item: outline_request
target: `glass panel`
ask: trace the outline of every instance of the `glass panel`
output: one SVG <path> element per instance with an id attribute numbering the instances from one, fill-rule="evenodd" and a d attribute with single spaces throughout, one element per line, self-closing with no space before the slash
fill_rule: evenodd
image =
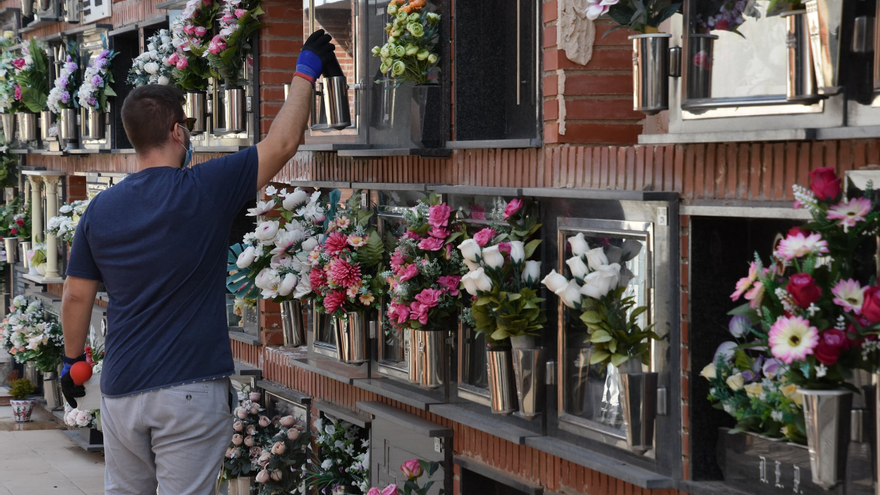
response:
<path id="1" fill-rule="evenodd" d="M 293 416 L 296 420 L 297 424 L 301 426 L 307 427 L 307 411 L 305 406 L 290 401 L 271 393 L 266 393 L 266 409 L 270 418 L 275 419 L 286 416 Z"/>
<path id="2" fill-rule="evenodd" d="M 357 47 L 358 41 L 356 17 L 358 8 L 358 0 L 304 0 L 303 4 L 304 14 L 304 37 L 307 38 L 314 30 L 323 29 L 332 36 L 333 42 L 336 46 L 335 54 L 345 75 L 348 84 L 354 84 L 358 82 L 357 58 Z M 349 130 L 356 128 L 357 107 L 356 103 L 357 91 L 349 90 L 348 95 L 352 126 Z M 326 123 L 326 118 L 321 107 L 317 107 L 318 124 Z"/>
<path id="3" fill-rule="evenodd" d="M 461 334 L 462 358 L 460 383 L 477 389 L 488 390 L 488 375 L 486 345 L 485 336 L 476 333 L 472 328 L 464 326 Z"/>

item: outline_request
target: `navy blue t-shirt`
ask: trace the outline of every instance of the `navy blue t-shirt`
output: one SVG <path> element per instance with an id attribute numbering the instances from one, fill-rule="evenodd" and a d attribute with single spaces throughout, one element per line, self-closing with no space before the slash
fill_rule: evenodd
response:
<path id="1" fill-rule="evenodd" d="M 252 146 L 240 152 L 185 169 L 166 167 L 149 168 L 130 175 L 116 185 L 100 193 L 91 201 L 76 230 L 67 270 L 68 276 L 103 281 L 108 293 L 108 326 L 101 383 L 102 393 L 108 397 L 117 397 L 231 375 L 234 371 L 225 310 L 225 284 L 228 238 L 233 218 L 247 202 L 257 196 L 258 151 Z"/>

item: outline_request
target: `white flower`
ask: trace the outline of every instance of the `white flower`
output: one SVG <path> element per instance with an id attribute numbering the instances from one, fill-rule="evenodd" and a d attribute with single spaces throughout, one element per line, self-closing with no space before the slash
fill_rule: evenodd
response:
<path id="1" fill-rule="evenodd" d="M 473 263 L 476 263 L 480 254 L 481 249 L 478 243 L 473 239 L 468 239 L 463 242 L 456 247 L 461 252 L 464 259 Z"/>
<path id="2" fill-rule="evenodd" d="M 301 276 L 299 280 L 296 288 L 294 292 L 294 296 L 296 299 L 300 299 L 305 296 L 312 292 L 312 287 L 311 287 L 309 278 L 306 274 L 306 276 Z"/>
<path id="3" fill-rule="evenodd" d="M 478 295 L 478 291 L 490 291 L 492 288 L 492 281 L 485 273 L 482 267 L 469 272 L 462 277 L 461 281 L 464 285 L 466 291 L 473 296 Z"/>
<path id="4" fill-rule="evenodd" d="M 504 257 L 500 250 L 498 245 L 488 247 L 482 249 L 482 256 L 483 262 L 487 267 L 496 269 L 501 267 L 504 263 Z"/>
<path id="5" fill-rule="evenodd" d="M 526 261 L 525 266 L 522 273 L 522 281 L 528 284 L 538 281 L 540 277 L 541 263 L 540 261 Z"/>
<path id="6" fill-rule="evenodd" d="M 265 202 L 263 201 L 257 201 L 255 208 L 249 208 L 247 216 L 260 216 L 264 215 L 272 210 L 274 206 L 274 202 L 270 201 Z"/>
<path id="7" fill-rule="evenodd" d="M 278 231 L 279 225 L 279 221 L 267 221 L 261 223 L 257 228 L 255 232 L 257 238 L 262 241 L 268 241 L 273 240 Z"/>
<path id="8" fill-rule="evenodd" d="M 166 76 L 164 75 L 160 75 L 162 76 L 159 76 L 157 83 L 161 85 L 167 85 L 170 83 L 170 79 Z"/>
<path id="9" fill-rule="evenodd" d="M 594 271 L 598 269 L 603 266 L 608 265 L 608 260 L 606 256 L 602 247 L 598 247 L 590 250 L 585 253 L 589 267 Z"/>
<path id="10" fill-rule="evenodd" d="M 327 470 L 331 467 L 332 467 L 333 463 L 332 459 L 326 459 L 321 463 L 321 468 L 326 471 Z"/>
<path id="11" fill-rule="evenodd" d="M 827 373 L 827 368 L 822 364 L 820 364 L 815 367 L 816 371 L 816 375 L 818 379 L 819 378 L 824 377 Z"/>
<path id="12" fill-rule="evenodd" d="M 741 373 L 737 373 L 727 378 L 726 383 L 732 390 L 737 391 L 743 388 L 743 384 L 744 382 L 743 377 Z"/>
<path id="13" fill-rule="evenodd" d="M 254 246 L 248 246 L 238 257 L 236 264 L 239 268 L 245 268 L 251 265 L 255 259 L 257 254 L 256 250 Z"/>
<path id="14" fill-rule="evenodd" d="M 290 294 L 297 285 L 298 280 L 296 275 L 292 273 L 289 273 L 284 276 L 278 288 L 278 294 L 281 296 L 286 296 Z"/>
<path id="15" fill-rule="evenodd" d="M 566 264 L 568 265 L 573 277 L 580 280 L 584 280 L 589 272 L 587 265 L 583 262 L 580 256 L 576 256 L 566 260 Z"/>
<path id="16" fill-rule="evenodd" d="M 555 293 L 558 290 L 565 286 L 569 282 L 562 274 L 557 273 L 554 268 L 541 282 L 549 289 Z"/>
<path id="17" fill-rule="evenodd" d="M 522 241 L 510 241 L 510 258 L 512 262 L 517 263 L 521 263 L 525 258 L 524 246 Z"/>
<path id="18" fill-rule="evenodd" d="M 775 410 L 771 412 L 771 416 L 774 421 L 781 422 L 783 421 L 783 415 L 782 411 L 776 410 Z"/>
<path id="19" fill-rule="evenodd" d="M 586 253 L 589 247 L 586 241 L 585 241 L 583 233 L 580 233 L 575 236 L 567 238 L 572 250 L 572 254 L 576 256 L 580 256 Z"/>
<path id="20" fill-rule="evenodd" d="M 575 280 L 570 280 L 567 285 L 554 292 L 566 306 L 573 309 L 577 308 L 580 304 L 581 300 L 581 295 L 580 291 L 581 287 Z"/>
<path id="21" fill-rule="evenodd" d="M 704 367 L 700 374 L 700 375 L 709 380 L 716 378 L 716 366 L 714 362 Z"/>
<path id="22" fill-rule="evenodd" d="M 287 195 L 283 201 L 282 205 L 285 209 L 293 211 L 297 207 L 305 203 L 309 198 L 309 196 L 306 192 L 299 188 L 297 188 L 294 192 Z"/>
<path id="23" fill-rule="evenodd" d="M 313 250 L 318 244 L 318 240 L 313 237 L 311 237 L 302 242 L 301 248 L 303 252 L 309 252 Z"/>
<path id="24" fill-rule="evenodd" d="M 159 71 L 159 67 L 158 63 L 154 62 L 149 62 L 145 64 L 144 63 L 143 70 L 150 74 L 155 74 Z"/>

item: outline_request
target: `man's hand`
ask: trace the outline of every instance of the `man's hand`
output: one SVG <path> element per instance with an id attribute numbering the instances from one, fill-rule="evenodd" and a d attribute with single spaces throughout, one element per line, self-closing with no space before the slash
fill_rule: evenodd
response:
<path id="1" fill-rule="evenodd" d="M 297 60 L 296 72 L 303 75 L 308 80 L 313 83 L 323 73 L 321 72 L 334 62 L 338 66 L 334 52 L 336 46 L 330 43 L 332 37 L 321 29 L 311 34 L 304 44 L 301 52 Z"/>
<path id="2" fill-rule="evenodd" d="M 76 398 L 80 398 L 86 395 L 85 389 L 83 385 L 76 385 L 71 377 L 69 372 L 72 365 L 77 362 L 86 360 L 85 353 L 83 355 L 75 359 L 68 358 L 67 356 L 62 356 L 63 366 L 61 376 L 61 384 L 62 394 L 71 407 L 76 408 L 77 404 Z"/>

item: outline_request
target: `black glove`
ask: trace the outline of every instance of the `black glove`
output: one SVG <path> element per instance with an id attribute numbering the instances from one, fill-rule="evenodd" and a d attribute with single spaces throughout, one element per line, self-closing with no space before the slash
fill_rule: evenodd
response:
<path id="1" fill-rule="evenodd" d="M 81 361 L 86 361 L 86 355 L 84 354 L 79 357 L 74 359 L 69 358 L 64 355 L 62 357 L 63 367 L 61 377 L 61 385 L 62 393 L 65 399 L 73 408 L 77 408 L 77 402 L 74 398 L 80 398 L 86 396 L 85 387 L 82 385 L 76 385 L 69 373 L 71 366 L 75 363 Z"/>
<path id="2" fill-rule="evenodd" d="M 326 67 L 328 62 L 335 59 L 333 52 L 336 46 L 330 43 L 332 37 L 324 32 L 324 30 L 318 30 L 311 34 L 304 44 L 297 61 L 296 71 L 315 79 L 321 74 L 322 68 Z"/>
<path id="3" fill-rule="evenodd" d="M 340 76 L 344 76 L 344 73 L 334 53 L 330 52 L 328 57 L 332 57 L 323 62 L 323 70 L 322 75 L 326 78 Z"/>

